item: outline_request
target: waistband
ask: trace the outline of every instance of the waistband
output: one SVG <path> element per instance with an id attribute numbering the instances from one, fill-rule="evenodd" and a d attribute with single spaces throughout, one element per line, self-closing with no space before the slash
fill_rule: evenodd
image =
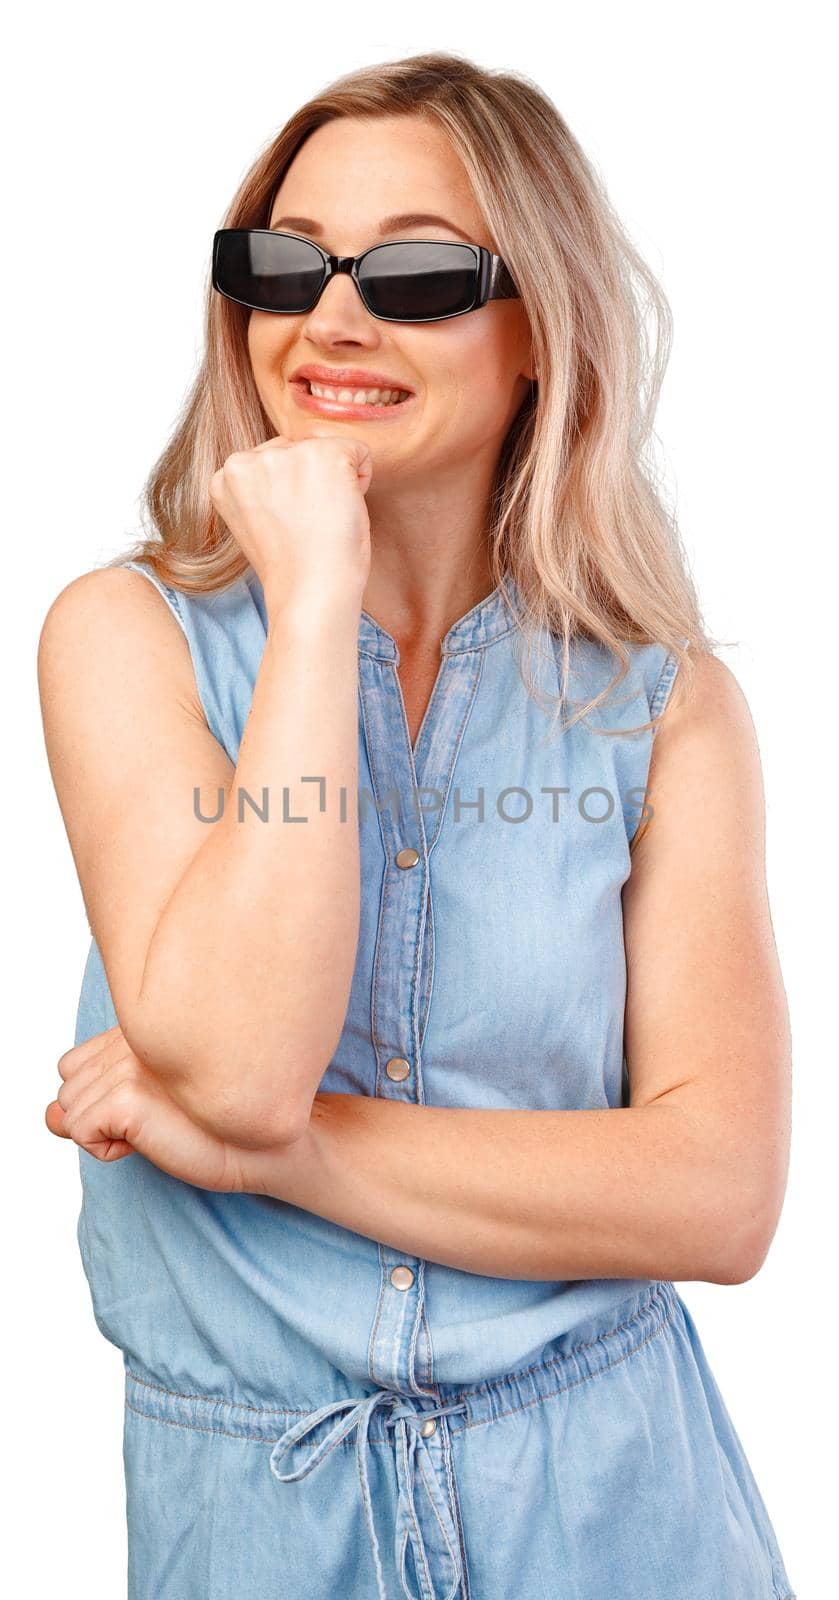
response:
<path id="1" fill-rule="evenodd" d="M 618 1304 L 614 1324 L 602 1315 L 583 1320 L 555 1342 L 552 1357 L 510 1374 L 472 1386 L 439 1384 L 422 1393 L 377 1387 L 362 1395 L 349 1395 L 308 1409 L 258 1406 L 205 1395 L 180 1393 L 140 1377 L 125 1365 L 126 1407 L 142 1415 L 181 1427 L 273 1443 L 268 1466 L 279 1482 L 295 1482 L 317 1468 L 355 1433 L 355 1450 L 362 1504 L 370 1536 L 380 1600 L 387 1600 L 379 1546 L 374 1521 L 367 1466 L 367 1444 L 397 1444 L 397 1557 L 403 1594 L 414 1600 L 406 1583 L 405 1558 L 409 1539 L 417 1568 L 424 1573 L 429 1593 L 437 1600 L 414 1494 L 417 1480 L 430 1504 L 426 1525 L 439 1529 L 445 1544 L 435 1552 L 436 1567 L 445 1555 L 452 1583 L 438 1600 L 454 1600 L 462 1577 L 459 1538 L 447 1497 L 440 1490 L 433 1460 L 422 1455 L 443 1416 L 450 1437 L 537 1405 L 620 1364 L 664 1330 L 678 1308 L 679 1297 L 672 1281 L 656 1281 Z M 281 1473 L 280 1462 L 310 1434 L 318 1435 L 297 1471 Z M 327 1433 L 320 1429 L 334 1418 Z M 422 1470 L 416 1474 L 418 1452 Z"/>

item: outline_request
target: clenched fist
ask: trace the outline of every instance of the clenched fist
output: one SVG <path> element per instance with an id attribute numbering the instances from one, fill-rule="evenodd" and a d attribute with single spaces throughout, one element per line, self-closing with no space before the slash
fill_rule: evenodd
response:
<path id="1" fill-rule="evenodd" d="M 365 497 L 373 474 L 370 448 L 363 441 L 330 433 L 293 441 L 279 436 L 248 450 L 234 451 L 209 481 L 210 499 L 261 581 L 266 597 L 281 604 L 348 598 L 359 605 L 370 567 L 370 526 Z"/>
<path id="2" fill-rule="evenodd" d="M 69 1050 L 59 1059 L 58 1072 L 64 1081 L 56 1099 L 46 1108 L 45 1123 L 52 1134 L 70 1139 L 102 1162 L 112 1162 L 136 1151 L 170 1175 L 196 1186 L 213 1191 L 267 1193 L 266 1173 L 280 1174 L 284 1147 L 275 1152 L 242 1148 L 196 1125 L 175 1102 L 160 1081 L 132 1051 L 118 1025 Z"/>

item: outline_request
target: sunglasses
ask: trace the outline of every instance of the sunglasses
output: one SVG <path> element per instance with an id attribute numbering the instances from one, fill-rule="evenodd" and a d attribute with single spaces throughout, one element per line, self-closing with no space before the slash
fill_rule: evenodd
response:
<path id="1" fill-rule="evenodd" d="M 308 238 L 279 230 L 234 228 L 218 230 L 213 237 L 212 286 L 226 298 L 255 310 L 281 314 L 298 314 L 312 310 L 333 274 L 345 273 L 353 279 L 367 311 L 380 320 L 402 322 L 432 322 L 466 314 L 490 300 L 520 298 L 504 260 L 480 245 L 443 241 L 409 240 L 376 245 L 357 256 L 341 257 L 329 254 Z"/>

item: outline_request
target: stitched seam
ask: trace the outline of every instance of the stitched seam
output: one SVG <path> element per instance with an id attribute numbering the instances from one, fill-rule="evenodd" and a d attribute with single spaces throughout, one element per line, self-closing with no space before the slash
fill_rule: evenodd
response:
<path id="1" fill-rule="evenodd" d="M 418 1449 L 415 1458 L 417 1466 L 426 1488 L 427 1495 L 446 1546 L 451 1556 L 453 1565 L 456 1565 L 458 1552 L 453 1548 L 449 1534 L 444 1524 L 435 1500 L 435 1489 L 441 1493 L 439 1482 L 431 1482 L 424 1464 L 422 1452 Z"/>
<path id="2" fill-rule="evenodd" d="M 164 585 L 167 594 L 170 598 L 174 609 L 180 618 L 184 617 L 181 602 L 177 591 L 173 589 L 168 585 Z"/>
<path id="3" fill-rule="evenodd" d="M 450 1423 L 452 1438 L 465 1429 L 484 1426 L 503 1417 L 522 1412 L 594 1379 L 626 1361 L 663 1332 L 672 1319 L 672 1309 L 661 1324 L 632 1349 L 596 1371 L 575 1379 L 529 1401 L 497 1412 L 491 1417 L 463 1423 L 459 1429 Z M 146 1388 L 180 1399 L 192 1399 L 230 1408 L 238 1407 L 256 1414 L 306 1416 L 307 1412 L 291 1408 L 265 1408 L 198 1395 L 186 1395 L 140 1379 L 127 1368 L 125 1369 L 132 1380 Z M 222 1428 L 206 1428 L 197 1423 L 180 1422 L 143 1412 L 126 1398 L 124 1405 L 138 1415 L 173 1426 L 203 1433 L 216 1433 L 233 1438 L 245 1439 L 254 1442 L 267 1442 L 256 1435 L 236 1434 Z M 376 1439 L 368 1437 L 369 1444 L 389 1443 L 388 1439 Z M 332 1445 L 326 1455 L 338 1446 Z"/>
<path id="4" fill-rule="evenodd" d="M 172 1390 L 165 1386 L 142 1378 L 126 1364 L 125 1371 L 132 1381 L 145 1388 L 179 1399 L 193 1400 L 269 1416 L 295 1415 L 302 1418 L 313 1408 L 301 1409 L 289 1407 L 264 1407 L 241 1401 L 231 1401 L 221 1397 L 204 1394 Z M 546 1363 L 534 1363 L 529 1367 L 509 1375 L 516 1378 L 525 1377 L 545 1366 L 555 1366 L 566 1360 L 571 1355 L 590 1349 L 595 1345 L 632 1325 L 649 1305 L 658 1292 L 654 1289 L 634 1315 L 592 1340 L 573 1346 L 570 1350 Z M 446 1403 L 467 1399 L 472 1395 L 490 1391 L 497 1380 L 491 1380 L 477 1388 L 462 1391 L 448 1398 Z M 665 1327 L 675 1311 L 675 1305 L 669 1310 L 661 1327 Z"/>
<path id="5" fill-rule="evenodd" d="M 585 1375 L 531 1400 L 495 1413 L 492 1417 L 465 1422 L 460 1428 L 451 1427 L 452 1437 L 456 1437 L 459 1432 L 488 1425 L 504 1417 L 521 1413 L 587 1382 L 592 1381 L 603 1373 L 623 1363 L 663 1332 L 670 1318 L 631 1350 L 596 1372 Z M 271 1443 L 257 1435 L 232 1433 L 224 1428 L 206 1428 L 197 1423 L 185 1423 L 143 1412 L 136 1407 L 126 1398 L 125 1404 L 126 1408 L 147 1419 L 189 1431 L 220 1435 L 248 1442 Z M 347 1443 L 349 1435 L 332 1444 L 324 1454 L 323 1460 L 341 1445 Z M 388 1439 L 376 1439 L 368 1436 L 368 1445 L 387 1444 Z M 796 1600 L 793 1595 L 780 1600 Z M 230 1404 L 230 1402 L 217 1402 L 221 1404 Z"/>
<path id="6" fill-rule="evenodd" d="M 678 658 L 670 652 L 666 657 L 661 669 L 650 704 L 650 716 L 651 720 L 657 717 L 671 685 L 675 677 L 678 665 Z"/>
<path id="7" fill-rule="evenodd" d="M 471 1594 L 470 1580 L 461 1515 L 458 1490 L 455 1478 L 451 1450 L 451 1440 L 448 1430 L 444 1430 L 443 1439 L 443 1452 L 449 1490 L 449 1504 L 454 1516 L 459 1542 L 459 1553 L 463 1594 L 463 1600 L 470 1600 Z"/>
<path id="8" fill-rule="evenodd" d="M 478 694 L 484 671 L 484 659 L 481 655 L 461 718 L 450 746 L 453 753 L 449 763 L 445 792 L 438 814 L 435 830 L 428 848 L 429 856 L 440 835 L 456 767 L 460 754 L 465 730 Z"/>
<path id="9" fill-rule="evenodd" d="M 458 655 L 474 650 L 486 650 L 506 638 L 512 633 L 520 630 L 518 621 L 514 621 L 501 632 L 486 640 L 471 641 L 455 645 L 446 650 L 441 650 L 441 658 L 445 659 L 451 656 Z M 371 659 L 386 661 L 393 664 L 396 660 L 392 654 L 382 656 L 375 646 L 367 646 L 360 643 L 358 647 L 359 652 Z"/>
<path id="10" fill-rule="evenodd" d="M 316 1408 L 301 1409 L 286 1407 L 263 1407 L 240 1401 L 232 1401 L 219 1397 L 203 1394 L 174 1391 L 164 1386 L 139 1377 L 130 1367 L 126 1366 L 126 1373 L 136 1383 L 144 1387 L 177 1399 L 194 1400 L 235 1409 L 239 1409 L 266 1416 L 275 1416 L 293 1415 L 301 1418 L 309 1414 L 309 1410 Z"/>
<path id="11" fill-rule="evenodd" d="M 384 1047 L 378 1033 L 379 996 L 383 955 L 381 931 L 387 912 L 390 891 L 389 882 L 388 842 L 378 801 L 379 791 L 378 771 L 374 742 L 371 736 L 372 723 L 363 673 L 358 675 L 370 774 L 383 853 L 385 862 L 383 876 L 371 981 L 370 1021 L 375 1060 L 374 1094 L 378 1094 L 380 1069 L 379 1054 Z M 381 1276 L 387 1270 L 384 1246 L 377 1244 L 380 1273 L 380 1284 L 373 1323 L 368 1342 L 368 1371 L 373 1381 L 381 1369 L 377 1354 L 379 1331 L 383 1323 L 384 1305 Z"/>
<path id="12" fill-rule="evenodd" d="M 484 1426 L 506 1416 L 513 1415 L 531 1408 L 585 1383 L 590 1382 L 629 1359 L 664 1332 L 670 1320 L 670 1314 L 664 1322 L 631 1350 L 594 1372 L 560 1385 L 555 1389 L 522 1404 L 494 1413 L 492 1417 L 464 1422 L 462 1429 L 452 1428 L 453 1436 L 466 1429 Z"/>
<path id="13" fill-rule="evenodd" d="M 441 652 L 443 658 L 454 655 L 462 654 L 471 650 L 484 650 L 490 648 L 514 632 L 518 631 L 519 626 L 518 622 L 513 622 L 501 633 L 495 635 L 489 640 L 470 642 L 455 646 Z"/>
<path id="14" fill-rule="evenodd" d="M 274 1444 L 276 1440 L 264 1439 L 259 1435 L 244 1433 L 233 1433 L 226 1429 L 204 1427 L 197 1423 L 185 1423 L 151 1413 L 146 1413 L 135 1406 L 126 1398 L 124 1408 L 143 1418 L 186 1431 L 195 1431 L 205 1434 L 212 1434 L 230 1438 L 245 1443 L 261 1443 L 265 1445 Z"/>
<path id="15" fill-rule="evenodd" d="M 654 1288 L 636 1311 L 624 1321 L 590 1340 L 573 1346 L 566 1352 L 545 1362 L 535 1363 L 524 1369 L 519 1369 L 499 1380 L 488 1380 L 477 1386 L 462 1390 L 447 1398 L 446 1403 L 468 1399 L 476 1394 L 489 1393 L 498 1386 L 498 1382 L 505 1382 L 510 1378 L 520 1379 L 528 1376 L 532 1373 L 562 1365 L 571 1357 L 592 1348 L 635 1324 L 659 1295 L 659 1288 Z M 661 1327 L 665 1326 L 676 1310 L 675 1302 L 667 1312 Z M 642 1346 L 638 1344 L 633 1350 Z"/>
<path id="16" fill-rule="evenodd" d="M 411 1505 L 405 1512 L 406 1519 L 414 1529 L 416 1535 L 415 1558 L 417 1547 L 421 1557 L 423 1570 L 419 1572 L 419 1563 L 415 1562 L 423 1586 L 427 1585 L 433 1596 L 434 1590 L 433 1581 L 429 1569 L 427 1557 L 417 1518 Z M 399 1432 L 400 1437 L 397 1441 L 397 1448 L 401 1451 L 405 1481 L 408 1483 L 410 1471 L 407 1448 L 407 1424 L 403 1424 Z"/>

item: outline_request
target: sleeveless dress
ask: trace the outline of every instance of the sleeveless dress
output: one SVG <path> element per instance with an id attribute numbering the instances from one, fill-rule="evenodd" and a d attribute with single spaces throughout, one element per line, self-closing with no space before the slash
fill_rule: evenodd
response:
<path id="1" fill-rule="evenodd" d="M 771 1521 L 686 1307 L 672 1282 L 647 1279 L 536 1281 L 486 1277 L 407 1255 L 270 1196 L 208 1192 L 171 1177 L 136 1152 L 109 1166 L 79 1149 L 83 1196 L 77 1236 L 99 1331 L 124 1354 L 128 1600 L 402 1600 L 794 1600 Z M 632 672 L 594 714 L 548 740 L 548 716 L 527 692 L 517 661 L 519 591 L 497 589 L 448 629 L 434 691 L 412 750 L 398 676 L 397 642 L 363 610 L 359 622 L 359 827 L 362 899 L 357 959 L 343 1032 L 322 1089 L 449 1107 L 571 1109 L 629 1104 L 623 1034 L 626 976 L 621 899 L 647 778 L 653 733 L 596 735 L 585 725 L 633 729 L 663 710 L 678 664 L 660 645 L 632 646 Z M 190 597 L 161 584 L 141 562 L 124 562 L 153 581 L 185 632 L 208 726 L 235 765 L 268 630 L 263 591 L 252 569 L 222 593 Z M 117 1023 L 100 951 L 91 941 L 74 1032 L 77 1044 Z M 569 693 L 587 701 L 613 677 L 612 662 L 595 643 L 575 642 Z M 555 694 L 558 643 L 547 633 L 538 671 Z"/>

